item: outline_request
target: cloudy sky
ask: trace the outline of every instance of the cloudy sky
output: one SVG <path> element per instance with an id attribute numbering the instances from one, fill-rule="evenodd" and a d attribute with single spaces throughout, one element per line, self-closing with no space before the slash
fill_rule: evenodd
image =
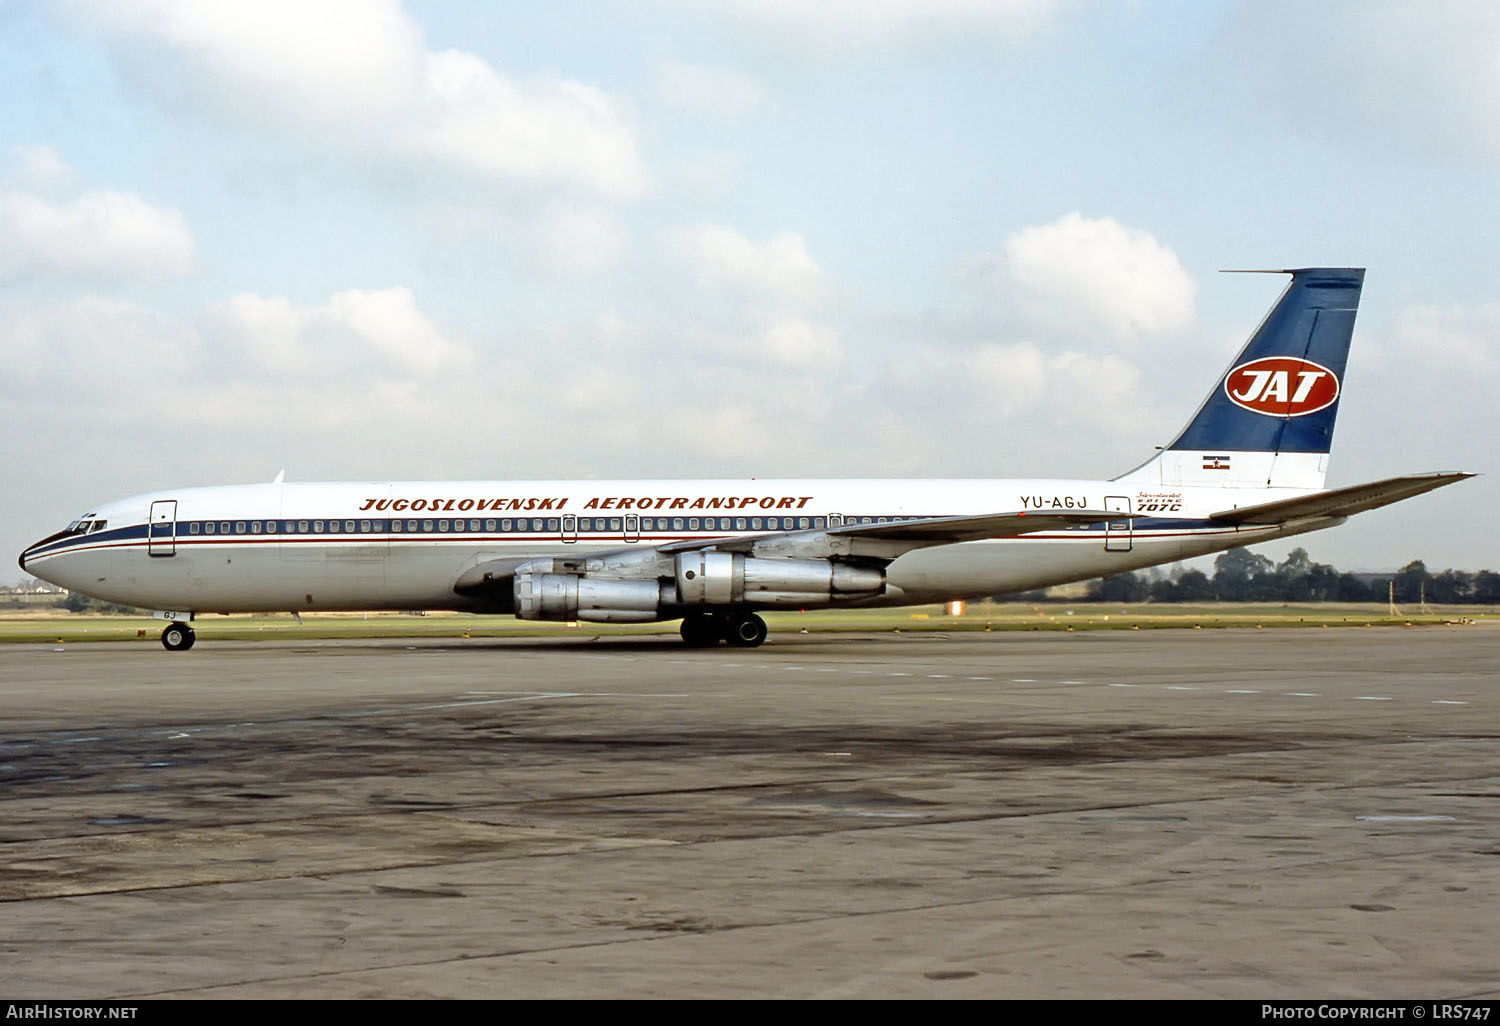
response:
<path id="1" fill-rule="evenodd" d="M 319 479 L 756 476 L 1110 476 L 1130 468 L 1179 428 L 1281 289 L 1275 277 L 1218 274 L 1220 268 L 1368 266 L 1329 485 L 1410 472 L 1460 468 L 1488 475 L 1302 540 L 1316 559 L 1348 568 L 1500 568 L 1494 459 L 1500 376 L 1500 6 L 1492 3 L 1026 0 L 664 0 L 484 4 L 385 0 L 57 0 L 0 0 L 0 542 L 10 554 L 108 498 L 190 484 Z"/>

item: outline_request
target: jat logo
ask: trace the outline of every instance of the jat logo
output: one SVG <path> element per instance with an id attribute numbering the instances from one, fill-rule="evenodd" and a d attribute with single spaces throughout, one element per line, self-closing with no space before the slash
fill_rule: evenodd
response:
<path id="1" fill-rule="evenodd" d="M 1229 399 L 1242 408 L 1264 415 L 1283 417 L 1303 416 L 1325 409 L 1337 400 L 1339 392 L 1339 382 L 1333 371 L 1316 363 L 1296 357 L 1276 356 L 1257 359 L 1233 368 L 1226 377 L 1224 388 Z"/>

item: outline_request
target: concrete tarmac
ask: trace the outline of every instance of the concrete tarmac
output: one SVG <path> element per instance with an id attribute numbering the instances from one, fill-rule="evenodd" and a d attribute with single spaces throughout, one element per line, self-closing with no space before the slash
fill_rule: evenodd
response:
<path id="1" fill-rule="evenodd" d="M 155 642 L 5 647 L 0 667 L 0 998 L 609 998 L 613 997 L 1374 998 L 1496 999 L 1500 988 L 1500 627 L 773 636 L 760 650 L 693 650 L 659 639 L 290 643 L 201 642 L 189 653 L 165 653 Z"/>

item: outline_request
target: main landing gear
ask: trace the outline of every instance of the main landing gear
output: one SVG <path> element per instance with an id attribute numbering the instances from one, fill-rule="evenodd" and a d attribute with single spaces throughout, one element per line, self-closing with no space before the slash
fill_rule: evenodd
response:
<path id="1" fill-rule="evenodd" d="M 164 629 L 161 635 L 161 642 L 168 651 L 184 651 L 193 647 L 196 639 L 195 633 L 191 627 L 181 622 L 173 622 Z"/>
<path id="2" fill-rule="evenodd" d="M 768 629 L 763 619 L 754 613 L 743 611 L 732 611 L 724 613 L 691 613 L 682 620 L 681 635 L 686 644 L 693 647 L 712 647 L 722 640 L 736 647 L 757 647 L 766 640 Z"/>

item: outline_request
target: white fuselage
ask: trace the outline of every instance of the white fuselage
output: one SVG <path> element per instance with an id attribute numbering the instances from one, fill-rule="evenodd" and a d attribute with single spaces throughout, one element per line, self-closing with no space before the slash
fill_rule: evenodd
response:
<path id="1" fill-rule="evenodd" d="M 454 590 L 465 571 L 498 560 L 643 550 L 677 542 L 814 530 L 851 523 L 985 514 L 1000 510 L 1105 509 L 1133 514 L 1137 519 L 1033 533 L 1018 537 L 916 548 L 897 557 L 885 569 L 887 586 L 879 596 L 861 596 L 854 605 L 895 605 L 978 598 L 1126 571 L 1333 525 L 1341 520 L 1324 517 L 1266 528 L 1207 522 L 1214 511 L 1301 494 L 1303 490 L 1149 485 L 1132 480 L 757 480 L 453 482 L 266 484 L 169 490 L 113 502 L 88 514 L 93 529 L 40 542 L 23 557 L 26 571 L 63 586 L 115 602 L 183 613 L 289 610 L 472 609 L 476 603 Z"/>

